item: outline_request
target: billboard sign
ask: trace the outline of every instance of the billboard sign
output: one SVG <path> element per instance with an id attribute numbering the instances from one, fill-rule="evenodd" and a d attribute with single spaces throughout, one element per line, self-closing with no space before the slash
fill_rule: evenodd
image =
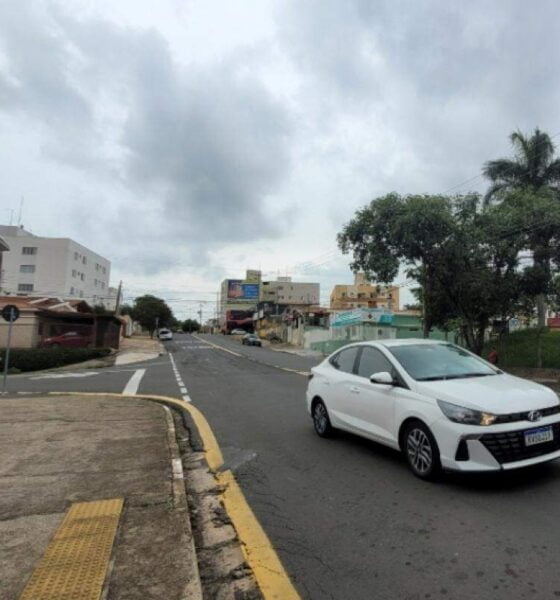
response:
<path id="1" fill-rule="evenodd" d="M 259 297 L 259 287 L 258 283 L 245 283 L 241 280 L 229 280 L 228 282 L 227 295 L 228 301 L 258 301 Z"/>

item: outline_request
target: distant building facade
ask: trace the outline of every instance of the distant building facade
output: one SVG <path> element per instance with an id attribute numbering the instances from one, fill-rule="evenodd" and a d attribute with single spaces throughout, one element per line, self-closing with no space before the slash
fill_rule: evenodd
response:
<path id="1" fill-rule="evenodd" d="M 318 305 L 320 300 L 320 287 L 319 283 L 293 282 L 290 277 L 278 277 L 277 281 L 263 281 L 261 285 L 260 301 L 293 306 L 307 306 Z"/>
<path id="2" fill-rule="evenodd" d="M 110 261 L 69 238 L 54 238 L 37 236 L 20 227 L 0 225 L 0 235 L 10 248 L 3 253 L 2 268 L 0 275 L 0 289 L 2 294 L 7 294 L 57 296 L 67 298 L 84 298 L 90 305 L 102 304 L 109 300 Z"/>
<path id="3" fill-rule="evenodd" d="M 351 310 L 357 308 L 381 308 L 394 311 L 399 311 L 399 288 L 395 286 L 380 285 L 368 282 L 363 273 L 355 273 L 354 284 L 345 285 L 347 284 L 335 285 L 331 293 L 330 304 L 330 310 Z"/>
<path id="4" fill-rule="evenodd" d="M 290 277 L 281 277 L 273 281 L 263 281 L 261 272 L 257 270 L 247 270 L 244 279 L 226 279 L 221 283 L 219 305 L 219 326 L 224 333 L 236 328 L 253 330 L 255 318 L 264 304 L 271 306 L 280 307 L 283 313 L 288 307 L 302 309 L 318 305 L 320 296 L 320 287 L 318 283 L 293 282 Z"/>

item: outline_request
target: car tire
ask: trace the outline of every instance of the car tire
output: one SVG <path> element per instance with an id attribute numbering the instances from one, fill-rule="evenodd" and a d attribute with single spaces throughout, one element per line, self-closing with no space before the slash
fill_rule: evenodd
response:
<path id="1" fill-rule="evenodd" d="M 327 409 L 322 400 L 316 400 L 312 406 L 312 418 L 315 431 L 320 437 L 328 438 L 334 436 L 334 429 L 331 424 Z"/>
<path id="2" fill-rule="evenodd" d="M 432 481 L 437 480 L 441 474 L 441 466 L 439 449 L 436 441 L 430 429 L 422 422 L 418 420 L 408 424 L 403 436 L 402 450 L 410 468 L 414 474 L 421 479 Z"/>

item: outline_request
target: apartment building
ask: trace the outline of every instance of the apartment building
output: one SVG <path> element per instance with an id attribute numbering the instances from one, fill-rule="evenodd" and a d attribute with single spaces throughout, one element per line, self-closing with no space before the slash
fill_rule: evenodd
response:
<path id="1" fill-rule="evenodd" d="M 330 302 L 330 310 L 351 310 L 357 308 L 381 308 L 394 311 L 399 311 L 399 290 L 398 286 L 379 285 L 368 281 L 363 273 L 356 273 L 354 279 L 354 284 L 345 285 L 347 284 L 335 285 L 331 293 Z"/>
<path id="2" fill-rule="evenodd" d="M 263 281 L 261 284 L 260 298 L 261 302 L 270 302 L 276 304 L 286 304 L 294 306 L 313 305 L 318 305 L 320 301 L 320 283 L 293 282 L 290 277 L 279 277 L 274 281 Z"/>
<path id="3" fill-rule="evenodd" d="M 37 236 L 27 231 L 22 227 L 0 225 L 0 235 L 9 247 L 8 251 L 3 252 L 2 267 L 0 275 L 0 291 L 5 294 L 57 296 L 67 298 L 83 298 L 91 305 L 101 304 L 109 300 L 110 261 L 69 238 L 53 238 Z"/>

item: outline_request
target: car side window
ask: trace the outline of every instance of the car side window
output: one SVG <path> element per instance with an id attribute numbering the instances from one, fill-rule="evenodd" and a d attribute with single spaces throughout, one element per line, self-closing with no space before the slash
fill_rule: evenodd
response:
<path id="1" fill-rule="evenodd" d="M 349 373 L 353 373 L 354 364 L 359 348 L 360 347 L 352 347 L 341 351 L 331 359 L 331 364 L 337 369 L 341 371 Z"/>
<path id="2" fill-rule="evenodd" d="M 380 372 L 388 372 L 393 375 L 395 374 L 395 369 L 388 359 L 378 349 L 366 346 L 362 348 L 358 369 L 358 375 L 369 379 L 372 374 Z"/>

